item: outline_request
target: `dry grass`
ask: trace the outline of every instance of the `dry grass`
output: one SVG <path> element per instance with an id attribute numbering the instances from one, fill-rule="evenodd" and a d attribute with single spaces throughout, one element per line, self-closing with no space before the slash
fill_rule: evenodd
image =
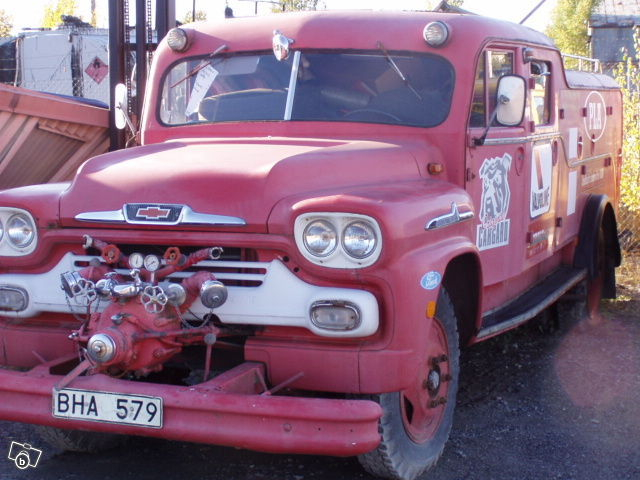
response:
<path id="1" fill-rule="evenodd" d="M 636 297 L 640 296 L 640 251 L 631 252 L 626 252 L 621 266 L 617 272 L 617 277 L 618 285 L 628 292 Z"/>
<path id="2" fill-rule="evenodd" d="M 624 252 L 623 264 L 616 270 L 617 288 L 618 299 L 603 302 L 603 310 L 607 313 L 640 316 L 640 251 L 636 250 L 631 252 Z"/>

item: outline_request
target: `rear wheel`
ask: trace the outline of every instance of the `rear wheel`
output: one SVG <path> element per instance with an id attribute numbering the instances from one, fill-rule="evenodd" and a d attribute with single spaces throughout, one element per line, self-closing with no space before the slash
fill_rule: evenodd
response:
<path id="1" fill-rule="evenodd" d="M 76 430 L 70 430 L 53 427 L 43 426 L 35 426 L 36 430 L 42 439 L 51 445 L 59 449 L 66 451 L 80 452 L 89 453 L 102 451 L 117 447 L 123 444 L 127 438 L 126 436 L 99 432 L 91 432 Z"/>
<path id="2" fill-rule="evenodd" d="M 604 286 L 608 268 L 614 268 L 612 259 L 607 253 L 605 234 L 603 227 L 601 226 L 598 233 L 596 252 L 595 271 L 584 280 L 573 288 L 563 297 L 558 302 L 557 306 L 558 316 L 560 323 L 569 326 L 585 320 L 591 323 L 598 323 L 600 319 L 600 303 L 603 297 Z"/>
<path id="3" fill-rule="evenodd" d="M 596 322 L 600 320 L 600 313 L 599 309 L 600 303 L 603 297 L 603 293 L 604 281 L 608 264 L 610 263 L 608 258 L 606 244 L 605 233 L 602 225 L 598 233 L 598 239 L 596 257 L 596 271 L 592 277 L 587 280 L 586 314 L 589 320 Z"/>
<path id="4" fill-rule="evenodd" d="M 404 480 L 412 480 L 435 464 L 441 455 L 450 432 L 452 424 L 458 383 L 459 365 L 459 350 L 457 324 L 454 309 L 447 292 L 443 288 L 438 299 L 437 313 L 434 319 L 429 343 L 424 346 L 424 351 L 419 364 L 415 366 L 417 374 L 412 385 L 403 391 L 374 395 L 370 397 L 381 405 L 383 412 L 379 427 L 382 440 L 377 450 L 358 456 L 360 463 L 371 474 L 384 478 Z"/>

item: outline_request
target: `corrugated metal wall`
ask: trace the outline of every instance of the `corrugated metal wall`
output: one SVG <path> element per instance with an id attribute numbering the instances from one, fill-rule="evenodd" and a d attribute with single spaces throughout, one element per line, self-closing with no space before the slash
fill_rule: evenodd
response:
<path id="1" fill-rule="evenodd" d="M 0 189 L 32 184 L 56 182 L 70 180 L 80 164 L 92 156 L 105 152 L 109 147 L 108 124 L 108 109 L 85 104 L 73 99 L 8 86 L 0 85 Z"/>

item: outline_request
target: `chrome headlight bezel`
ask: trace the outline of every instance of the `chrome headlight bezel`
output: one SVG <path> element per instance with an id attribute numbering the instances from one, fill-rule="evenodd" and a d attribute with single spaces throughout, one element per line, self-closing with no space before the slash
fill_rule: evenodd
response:
<path id="1" fill-rule="evenodd" d="M 37 225 L 33 217 L 28 211 L 18 208 L 4 207 L 0 207 L 0 230 L 2 230 L 2 234 L 0 234 L 0 256 L 23 256 L 31 253 L 37 248 L 38 236 Z M 14 221 L 22 224 L 14 227 L 15 231 L 12 234 L 12 228 L 11 226 Z M 24 234 L 25 230 L 29 232 L 20 240 L 19 234 Z"/>
<path id="2" fill-rule="evenodd" d="M 364 268 L 370 266 L 376 262 L 380 256 L 382 249 L 382 233 L 378 222 L 370 216 L 350 213 L 334 212 L 309 212 L 297 217 L 294 224 L 294 235 L 297 247 L 303 256 L 312 263 L 330 268 L 348 269 L 355 268 Z M 309 246 L 305 235 L 313 224 L 329 224 L 336 233 L 335 246 L 320 254 L 316 253 Z M 372 236 L 371 244 L 364 253 L 356 253 L 354 248 L 347 245 L 349 241 L 345 237 L 346 231 L 355 224 L 363 224 Z"/>

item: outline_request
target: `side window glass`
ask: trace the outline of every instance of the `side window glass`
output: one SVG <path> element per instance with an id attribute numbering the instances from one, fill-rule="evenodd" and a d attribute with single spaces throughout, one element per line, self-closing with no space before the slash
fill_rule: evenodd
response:
<path id="1" fill-rule="evenodd" d="M 490 60 L 487 74 L 489 111 L 490 113 L 495 109 L 497 92 L 497 86 L 499 78 L 504 75 L 513 73 L 513 54 L 509 52 L 490 51 L 489 56 Z"/>
<path id="2" fill-rule="evenodd" d="M 469 125 L 472 127 L 483 127 L 487 125 L 488 117 L 495 108 L 498 80 L 502 75 L 513 73 L 513 56 L 512 52 L 490 50 L 483 53 L 479 61 L 475 76 L 473 96 Z"/>
<path id="3" fill-rule="evenodd" d="M 551 79 L 550 62 L 536 61 L 531 61 L 531 76 L 534 81 L 530 93 L 530 98 L 531 118 L 536 125 L 544 125 L 550 123 L 550 105 L 551 101 L 550 96 L 550 87 Z"/>

